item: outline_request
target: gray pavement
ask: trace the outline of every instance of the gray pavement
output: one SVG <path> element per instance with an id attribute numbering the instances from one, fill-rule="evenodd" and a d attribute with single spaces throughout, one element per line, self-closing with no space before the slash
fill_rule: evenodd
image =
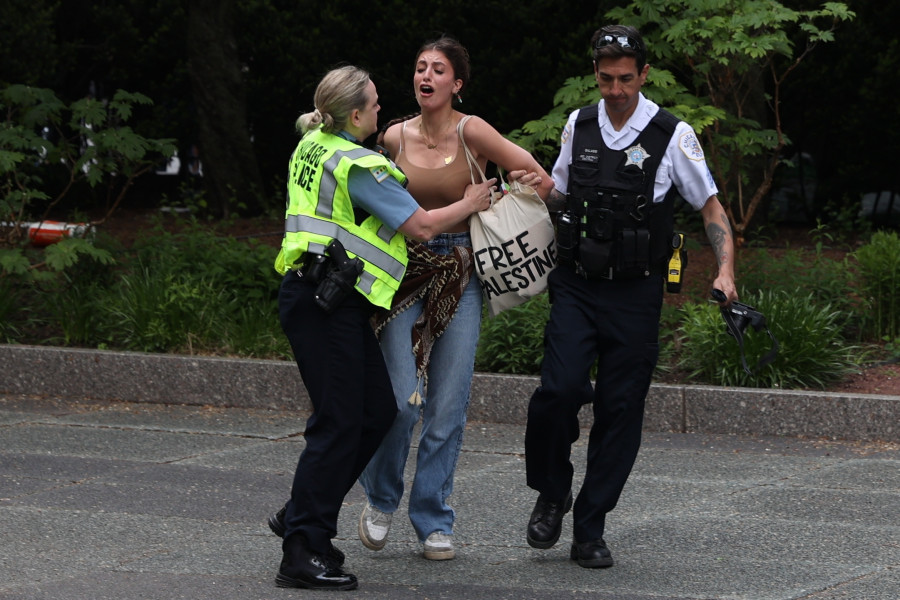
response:
<path id="1" fill-rule="evenodd" d="M 273 580 L 280 557 L 280 540 L 269 532 L 264 519 L 284 502 L 303 440 L 306 412 L 295 407 L 225 407 L 94 400 L 6 393 L 0 396 L 0 599 L 273 599 L 329 596 L 390 599 L 561 598 L 625 600 L 700 599 L 900 599 L 900 444 L 892 441 L 829 441 L 780 437 L 648 431 L 636 466 L 617 509 L 609 517 L 606 537 L 617 565 L 605 570 L 582 569 L 568 559 L 572 515 L 566 517 L 562 540 L 551 550 L 529 548 L 523 531 L 536 495 L 525 486 L 522 424 L 469 422 L 451 501 L 457 512 L 455 561 L 425 561 L 402 505 L 384 551 L 368 552 L 356 538 L 356 523 L 364 498 L 358 485 L 345 499 L 336 544 L 347 553 L 347 569 L 360 577 L 360 589 L 349 593 L 276 589 Z M 583 468 L 587 429 L 574 450 L 577 479 Z"/>

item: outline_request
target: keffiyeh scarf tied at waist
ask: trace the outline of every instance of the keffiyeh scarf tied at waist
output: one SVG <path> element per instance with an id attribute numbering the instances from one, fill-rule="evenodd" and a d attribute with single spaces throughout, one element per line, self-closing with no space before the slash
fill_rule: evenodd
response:
<path id="1" fill-rule="evenodd" d="M 469 283 L 474 271 L 472 249 L 462 246 L 454 246 L 452 254 L 443 255 L 431 252 L 424 244 L 409 240 L 408 245 L 408 265 L 406 273 L 394 298 L 391 311 L 380 311 L 372 318 L 375 331 L 378 336 L 389 321 L 421 299 L 424 299 L 423 310 L 416 320 L 411 330 L 412 348 L 416 363 L 417 386 L 408 401 L 415 405 L 421 404 L 420 385 L 424 389 L 427 384 L 427 370 L 432 348 L 435 341 L 448 327 L 457 309 L 462 295 Z"/>

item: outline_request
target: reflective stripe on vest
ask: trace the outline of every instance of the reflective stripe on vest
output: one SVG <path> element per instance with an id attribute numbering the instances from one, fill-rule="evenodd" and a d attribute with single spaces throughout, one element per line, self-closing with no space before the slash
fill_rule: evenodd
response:
<path id="1" fill-rule="evenodd" d="M 361 147 L 346 151 L 338 150 L 327 160 L 323 166 L 324 171 L 319 186 L 319 200 L 316 210 L 316 214 L 324 218 L 329 219 L 333 219 L 334 199 L 338 184 L 334 172 L 340 162 L 344 158 L 354 160 L 373 153 L 372 151 Z"/>
<path id="2" fill-rule="evenodd" d="M 397 281 L 401 280 L 405 271 L 405 264 L 378 248 L 359 237 L 348 232 L 333 221 L 328 221 L 304 215 L 288 215 L 286 219 L 286 233 L 308 233 L 325 236 L 333 239 L 337 239 L 344 245 L 345 249 L 384 271 Z M 389 243 L 394 233 L 390 228 L 383 226 L 378 230 L 378 235 L 385 243 Z"/>

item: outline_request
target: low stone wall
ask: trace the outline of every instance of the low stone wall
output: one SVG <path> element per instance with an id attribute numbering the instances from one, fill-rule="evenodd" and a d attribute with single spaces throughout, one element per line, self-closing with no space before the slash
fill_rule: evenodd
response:
<path id="1" fill-rule="evenodd" d="M 309 400 L 294 362 L 284 361 L 221 358 L 11 345 L 0 345 L 0 394 L 20 394 L 80 399 L 198 405 L 211 405 L 286 410 L 310 410 Z M 653 384 L 647 399 L 644 427 L 646 431 L 824 438 L 869 441 L 900 441 L 900 397 L 704 386 Z M 539 382 L 537 377 L 477 373 L 473 382 L 469 413 L 469 420 L 525 425 L 528 399 Z M 583 424 L 590 424 L 590 408 L 585 406 L 581 415 Z"/>

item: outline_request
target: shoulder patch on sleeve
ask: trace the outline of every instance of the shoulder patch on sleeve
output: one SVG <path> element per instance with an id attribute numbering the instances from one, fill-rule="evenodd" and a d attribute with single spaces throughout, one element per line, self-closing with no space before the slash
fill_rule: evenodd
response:
<path id="1" fill-rule="evenodd" d="M 390 176 L 387 166 L 382 165 L 377 167 L 371 167 L 369 170 L 372 175 L 378 183 L 382 182 Z"/>
<path id="2" fill-rule="evenodd" d="M 561 143 L 566 144 L 572 132 L 571 129 L 571 121 L 566 123 L 566 124 L 562 132 L 561 137 Z"/>
<path id="3" fill-rule="evenodd" d="M 687 131 L 680 136 L 679 143 L 680 148 L 687 158 L 694 161 L 700 161 L 704 160 L 704 154 L 698 139 L 693 131 Z"/>

